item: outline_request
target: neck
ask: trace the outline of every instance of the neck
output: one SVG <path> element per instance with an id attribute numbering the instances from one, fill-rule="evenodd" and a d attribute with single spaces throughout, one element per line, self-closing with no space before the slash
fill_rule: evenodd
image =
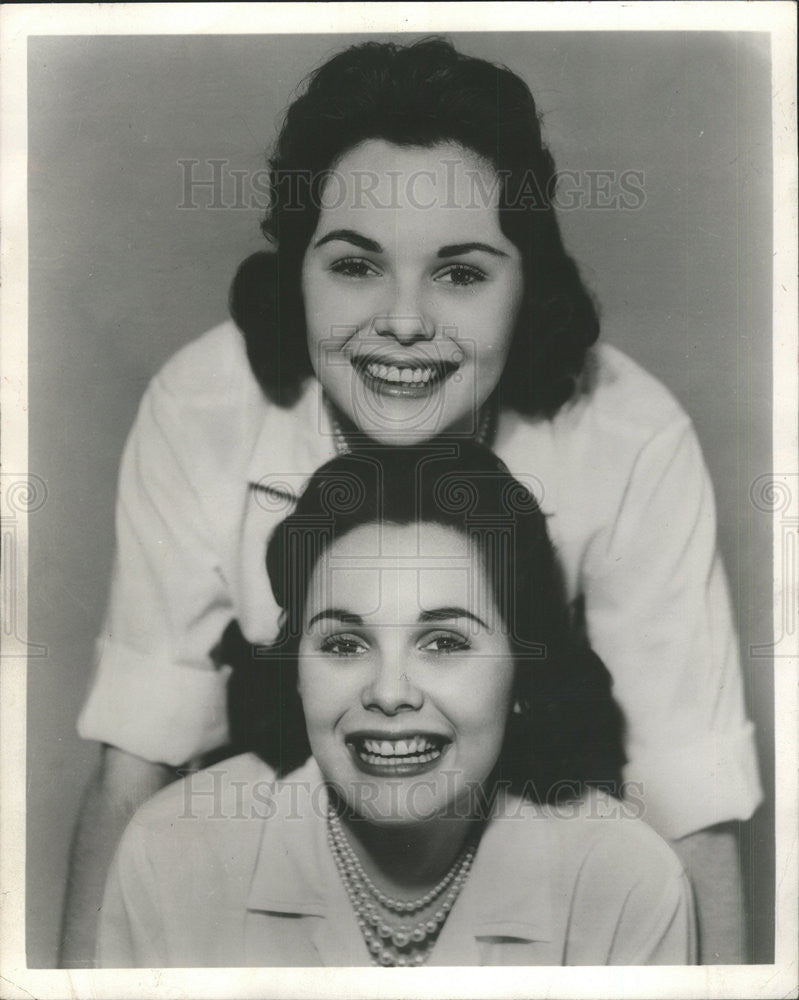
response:
<path id="1" fill-rule="evenodd" d="M 477 443 L 490 447 L 496 431 L 497 414 L 494 395 L 481 406 L 476 421 L 470 416 L 434 436 L 438 440 L 462 440 L 466 437 Z M 362 449 L 370 450 L 382 446 L 380 442 L 360 429 L 339 411 L 328 398 L 327 405 L 333 428 L 336 450 L 340 453 Z M 429 441 L 419 441 L 416 446 L 425 444 Z"/>
<path id="2" fill-rule="evenodd" d="M 476 824 L 472 819 L 448 817 L 428 820 L 417 824 L 396 826 L 384 825 L 379 826 L 348 813 L 342 816 L 342 823 L 349 841 L 367 873 L 379 887 L 388 894 L 403 897 L 418 895 L 432 889 L 458 859 L 470 835 L 476 835 Z"/>

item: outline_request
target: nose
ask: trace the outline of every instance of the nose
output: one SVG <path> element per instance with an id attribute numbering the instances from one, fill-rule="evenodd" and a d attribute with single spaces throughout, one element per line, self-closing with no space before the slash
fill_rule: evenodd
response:
<path id="1" fill-rule="evenodd" d="M 362 691 L 362 704 L 367 710 L 378 711 L 387 716 L 391 716 L 408 711 L 415 711 L 421 708 L 424 700 L 424 694 L 409 672 L 408 665 L 401 655 L 383 654 L 375 665 L 372 673 Z"/>
<path id="2" fill-rule="evenodd" d="M 431 340 L 435 335 L 435 323 L 428 313 L 417 290 L 406 285 L 398 286 L 395 290 L 396 294 L 387 311 L 374 318 L 374 329 L 377 334 L 386 337 L 392 337 L 404 346 L 423 340 Z"/>

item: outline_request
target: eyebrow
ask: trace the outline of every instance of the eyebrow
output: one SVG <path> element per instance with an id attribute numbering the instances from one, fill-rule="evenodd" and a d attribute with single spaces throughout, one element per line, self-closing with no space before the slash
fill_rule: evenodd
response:
<path id="1" fill-rule="evenodd" d="M 336 608 L 324 609 L 313 616 L 308 623 L 307 628 L 309 628 L 318 621 L 323 620 L 332 620 L 351 625 L 362 625 L 363 621 L 362 617 L 351 612 Z"/>
<path id="2" fill-rule="evenodd" d="M 499 257 L 506 257 L 509 255 L 495 246 L 481 242 L 469 242 L 457 244 L 447 245 L 440 248 L 437 253 L 437 258 L 443 258 L 464 255 L 475 251 L 487 253 Z"/>
<path id="3" fill-rule="evenodd" d="M 383 253 L 383 249 L 379 243 L 351 229 L 335 229 L 323 236 L 313 244 L 315 249 L 325 244 L 336 240 L 350 243 L 364 250 L 374 253 Z"/>
<path id="4" fill-rule="evenodd" d="M 488 630 L 488 626 L 480 617 L 464 608 L 456 607 L 443 607 L 439 608 L 421 611 L 418 618 L 419 623 L 426 623 L 450 621 L 466 618 L 475 622 Z M 338 608 L 326 608 L 315 614 L 309 621 L 306 627 L 309 628 L 321 620 L 330 620 L 352 625 L 362 626 L 365 622 L 360 615 Z"/>
<path id="5" fill-rule="evenodd" d="M 422 610 L 419 616 L 419 622 L 423 623 L 449 621 L 466 618 L 471 620 L 477 623 L 488 631 L 488 626 L 480 617 L 464 608 L 456 607 L 443 607 L 441 608 L 426 610 Z"/>
<path id="6" fill-rule="evenodd" d="M 385 251 L 378 242 L 354 230 L 348 229 L 336 229 L 326 234 L 314 243 L 314 250 L 330 242 L 337 241 L 347 242 L 368 252 L 381 254 Z M 467 242 L 442 246 L 436 253 L 436 257 L 440 259 L 464 255 L 474 252 L 483 252 L 494 256 L 506 258 L 508 254 L 498 248 L 486 243 L 477 241 Z"/>

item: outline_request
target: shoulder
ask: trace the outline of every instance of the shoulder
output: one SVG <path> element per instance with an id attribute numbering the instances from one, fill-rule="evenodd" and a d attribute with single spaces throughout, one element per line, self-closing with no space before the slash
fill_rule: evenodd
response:
<path id="1" fill-rule="evenodd" d="M 294 406 L 282 409 L 268 399 L 250 368 L 242 335 L 232 322 L 228 321 L 207 332 L 181 349 L 168 360 L 149 383 L 132 434 L 138 442 L 166 442 L 175 457 L 189 468 L 194 480 L 208 480 L 208 488 L 213 494 L 223 476 L 236 477 L 249 462 L 256 448 L 288 439 L 283 447 L 290 450 L 292 441 L 309 437 L 318 425 L 320 406 L 315 380 L 310 380 Z"/>
<path id="2" fill-rule="evenodd" d="M 665 433 L 681 432 L 690 425 L 690 419 L 678 401 L 665 385 L 622 351 L 610 344 L 599 344 L 588 353 L 582 385 L 574 397 L 561 408 L 552 420 L 556 434 L 560 436 L 574 436 L 592 445 L 601 439 L 635 450 Z"/>
<path id="3" fill-rule="evenodd" d="M 649 441 L 665 432 L 679 432 L 691 426 L 689 418 L 671 392 L 656 378 L 617 348 L 602 343 L 588 353 L 581 386 L 574 396 L 550 419 L 523 416 L 513 411 L 503 413 L 499 434 L 498 449 L 512 455 L 529 448 L 532 442 L 549 442 L 559 451 L 591 454 L 599 451 L 621 451 L 634 454 Z"/>
<path id="4" fill-rule="evenodd" d="M 655 378 L 617 348 L 603 344 L 590 351 L 582 390 L 550 419 L 530 418 L 508 411 L 502 414 L 495 449 L 514 475 L 528 485 L 547 514 L 558 514 L 560 525 L 550 524 L 558 545 L 580 562 L 583 543 L 599 529 L 613 526 L 630 493 L 630 483 L 659 484 L 665 471 L 675 467 L 675 458 L 681 455 L 678 478 L 682 484 L 687 474 L 695 481 L 704 474 L 701 453 L 690 419 L 673 395 Z"/>
<path id="5" fill-rule="evenodd" d="M 227 322 L 207 332 L 175 353 L 152 378 L 144 395 L 134 430 L 141 436 L 160 435 L 173 442 L 177 452 L 191 451 L 195 438 L 203 453 L 217 445 L 220 449 L 245 445 L 258 432 L 270 406 L 250 369 L 241 336 L 233 324 Z"/>
<path id="6" fill-rule="evenodd" d="M 606 343 L 597 345 L 588 355 L 585 374 L 584 385 L 573 401 L 563 408 L 564 417 L 573 409 L 578 413 L 586 412 L 608 421 L 634 422 L 640 425 L 642 433 L 653 433 L 676 422 L 688 421 L 687 415 L 674 396 L 663 383 L 618 348 Z"/>
<path id="7" fill-rule="evenodd" d="M 263 818 L 274 788 L 275 776 L 271 768 L 253 754 L 243 754 L 190 774 L 161 790 L 136 812 L 125 833 L 121 853 L 143 854 L 152 865 L 167 864 L 177 857 L 202 855 L 208 862 L 235 854 L 245 864 L 254 858 L 261 832 Z"/>
<path id="8" fill-rule="evenodd" d="M 160 790 L 136 812 L 134 819 L 138 824 L 149 827 L 170 822 L 181 812 L 201 820 L 227 812 L 244 801 L 249 803 L 261 788 L 273 786 L 275 779 L 275 771 L 255 754 L 245 753 L 225 760 L 205 768 L 187 773 L 184 777 Z"/>
<path id="9" fill-rule="evenodd" d="M 179 405 L 205 406 L 230 404 L 251 405 L 253 401 L 267 402 L 250 368 L 242 335 L 231 321 L 226 321 L 187 344 L 168 359 L 151 381 L 149 390 L 151 394 L 169 398 Z"/>
<path id="10" fill-rule="evenodd" d="M 552 874 L 561 885 L 588 878 L 593 884 L 604 883 L 624 892 L 631 886 L 644 882 L 661 886 L 683 877 L 683 867 L 673 850 L 652 828 L 636 815 L 637 807 L 634 802 L 622 802 L 598 790 L 590 789 L 578 800 L 550 806 L 539 806 L 509 797 L 510 812 L 504 825 L 505 848 L 517 856 L 524 871 L 527 857 L 540 852 L 545 845 L 550 857 Z M 510 822 L 515 811 L 524 822 Z"/>

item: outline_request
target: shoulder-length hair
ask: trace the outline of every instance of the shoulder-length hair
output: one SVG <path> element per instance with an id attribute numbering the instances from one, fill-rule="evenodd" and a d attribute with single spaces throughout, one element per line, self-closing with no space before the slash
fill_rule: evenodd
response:
<path id="1" fill-rule="evenodd" d="M 505 369 L 497 390 L 502 403 L 524 414 L 552 414 L 572 395 L 588 351 L 600 333 L 597 312 L 572 259 L 565 251 L 553 205 L 556 177 L 553 159 L 543 143 L 538 113 L 532 94 L 522 79 L 505 67 L 459 53 L 447 40 L 433 38 L 406 45 L 370 42 L 353 46 L 331 58 L 309 77 L 304 91 L 288 108 L 269 166 L 269 209 L 261 227 L 273 250 L 254 254 L 240 266 L 230 293 L 231 314 L 244 334 L 251 367 L 268 397 L 282 406 L 293 404 L 312 369 L 307 347 L 300 277 L 303 257 L 317 224 L 322 190 L 330 172 L 345 153 L 367 139 L 381 139 L 402 146 L 429 146 L 446 141 L 470 149 L 493 165 L 500 183 L 499 213 L 502 230 L 521 252 L 525 278 L 525 292 Z"/>
<path id="2" fill-rule="evenodd" d="M 544 517 L 532 495 L 489 450 L 469 443 L 441 442 L 421 448 L 382 448 L 334 458 L 313 475 L 294 512 L 278 526 L 268 544 L 266 563 L 272 588 L 283 613 L 280 635 L 273 647 L 237 657 L 229 695 L 231 730 L 239 749 L 257 750 L 281 775 L 290 772 L 311 754 L 297 685 L 298 655 L 309 585 L 316 564 L 330 546 L 356 528 L 369 524 L 439 524 L 458 531 L 470 541 L 471 565 L 486 575 L 515 663 L 515 710 L 509 717 L 496 775 L 516 792 L 540 801 L 579 793 L 587 782 L 618 789 L 623 761 L 621 715 L 612 698 L 609 674 L 572 622 Z"/>

